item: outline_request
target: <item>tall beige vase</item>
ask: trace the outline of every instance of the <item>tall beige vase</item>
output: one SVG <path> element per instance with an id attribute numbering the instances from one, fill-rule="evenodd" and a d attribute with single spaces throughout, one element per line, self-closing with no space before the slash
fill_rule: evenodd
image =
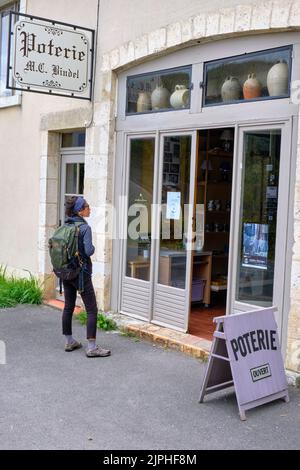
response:
<path id="1" fill-rule="evenodd" d="M 267 75 L 267 85 L 268 91 L 270 96 L 278 96 L 287 94 L 288 90 L 288 66 L 286 62 L 282 60 L 271 67 Z"/>

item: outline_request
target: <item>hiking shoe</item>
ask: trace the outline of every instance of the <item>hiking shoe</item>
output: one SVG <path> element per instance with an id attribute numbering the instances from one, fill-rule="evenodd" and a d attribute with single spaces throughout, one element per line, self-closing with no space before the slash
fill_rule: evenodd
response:
<path id="1" fill-rule="evenodd" d="M 74 342 L 70 344 L 66 344 L 65 346 L 65 350 L 66 352 L 70 352 L 76 349 L 78 349 L 82 347 L 82 344 L 80 342 L 76 341 L 74 341 Z"/>
<path id="2" fill-rule="evenodd" d="M 87 349 L 86 352 L 86 356 L 89 357 L 105 357 L 110 356 L 111 352 L 110 350 L 104 349 L 98 346 L 96 348 L 92 349 Z"/>

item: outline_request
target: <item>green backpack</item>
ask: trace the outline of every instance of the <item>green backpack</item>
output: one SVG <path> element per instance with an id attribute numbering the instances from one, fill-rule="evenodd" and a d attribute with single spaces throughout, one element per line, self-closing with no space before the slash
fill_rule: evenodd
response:
<path id="1" fill-rule="evenodd" d="M 79 227 L 85 222 L 69 222 L 57 228 L 54 234 L 49 240 L 49 252 L 54 272 L 59 279 L 64 280 L 71 280 L 77 277 L 80 273 L 82 262 L 79 255 L 78 245 Z"/>

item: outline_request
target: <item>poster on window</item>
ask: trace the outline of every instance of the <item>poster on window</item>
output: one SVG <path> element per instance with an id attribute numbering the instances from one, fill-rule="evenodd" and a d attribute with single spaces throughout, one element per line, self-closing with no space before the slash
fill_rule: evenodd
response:
<path id="1" fill-rule="evenodd" d="M 245 267 L 261 269 L 267 269 L 268 253 L 269 246 L 268 245 L 268 238 L 269 228 L 267 224 L 244 223 L 243 228 L 243 245 L 242 262 L 242 266 Z"/>
<path id="2" fill-rule="evenodd" d="M 181 204 L 180 206 L 181 198 L 181 193 L 179 192 L 168 192 L 167 195 L 167 204 L 166 219 L 180 220 L 181 210 Z"/>

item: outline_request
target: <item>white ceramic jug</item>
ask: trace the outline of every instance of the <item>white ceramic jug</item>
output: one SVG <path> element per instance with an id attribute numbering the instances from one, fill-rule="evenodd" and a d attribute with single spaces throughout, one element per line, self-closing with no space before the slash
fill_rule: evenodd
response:
<path id="1" fill-rule="evenodd" d="M 152 107 L 153 110 L 156 110 L 164 108 L 168 108 L 170 105 L 170 92 L 162 85 L 158 85 L 154 90 L 151 95 L 151 99 Z"/>
<path id="2" fill-rule="evenodd" d="M 268 91 L 270 96 L 278 96 L 287 94 L 288 90 L 288 66 L 286 62 L 281 60 L 271 67 L 268 73 L 267 78 L 267 85 Z"/>
<path id="3" fill-rule="evenodd" d="M 242 88 L 238 78 L 232 76 L 228 76 L 222 86 L 221 91 L 222 100 L 225 101 L 230 101 L 239 100 L 241 96 L 242 90 Z"/>
<path id="4" fill-rule="evenodd" d="M 138 97 L 137 104 L 137 112 L 143 112 L 151 109 L 151 97 L 149 92 L 143 92 L 140 92 Z"/>
<path id="5" fill-rule="evenodd" d="M 170 98 L 170 103 L 172 107 L 176 109 L 181 108 L 185 108 L 188 106 L 189 96 L 189 91 L 186 87 L 185 85 L 177 85 L 175 86 L 175 90 L 173 93 Z"/>

